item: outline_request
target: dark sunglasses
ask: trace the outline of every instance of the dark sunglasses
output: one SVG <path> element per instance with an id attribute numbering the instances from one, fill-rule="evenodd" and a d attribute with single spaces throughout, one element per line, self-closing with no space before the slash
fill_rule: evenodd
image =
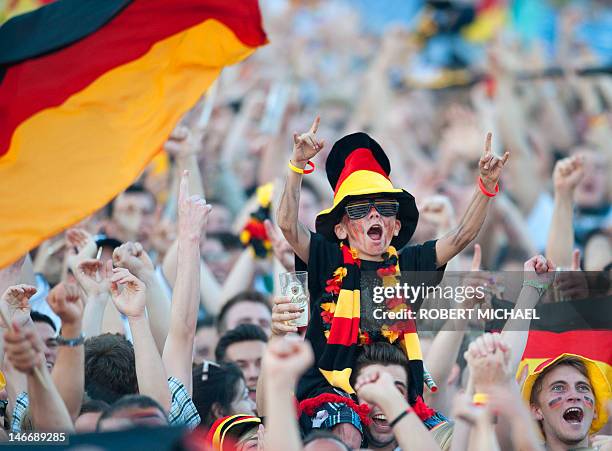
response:
<path id="1" fill-rule="evenodd" d="M 366 216 L 373 206 L 382 216 L 388 217 L 396 215 L 399 209 L 399 202 L 395 200 L 383 200 L 367 199 L 356 203 L 350 204 L 345 207 L 345 210 L 350 220 L 355 220 L 360 219 Z"/>

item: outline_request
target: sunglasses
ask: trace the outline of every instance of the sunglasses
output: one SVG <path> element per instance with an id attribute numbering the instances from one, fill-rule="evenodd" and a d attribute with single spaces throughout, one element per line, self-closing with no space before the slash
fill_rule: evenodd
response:
<path id="1" fill-rule="evenodd" d="M 367 199 L 356 203 L 350 204 L 345 207 L 345 210 L 350 220 L 355 220 L 360 219 L 366 216 L 373 206 L 377 210 L 380 215 L 387 217 L 393 216 L 397 214 L 399 209 L 399 202 L 394 200 L 383 200 Z"/>

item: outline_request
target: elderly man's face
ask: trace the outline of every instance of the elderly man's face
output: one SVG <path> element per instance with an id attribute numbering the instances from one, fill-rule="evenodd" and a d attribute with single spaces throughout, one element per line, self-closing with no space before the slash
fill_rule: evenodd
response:
<path id="1" fill-rule="evenodd" d="M 358 251 L 360 258 L 368 260 L 380 261 L 382 254 L 386 252 L 391 243 L 393 237 L 398 235 L 402 225 L 395 215 L 391 216 L 384 216 L 373 206 L 371 206 L 368 213 L 363 217 L 359 219 L 350 219 L 346 213 L 340 223 L 336 225 L 335 231 L 338 239 L 348 239 L 350 245 Z M 370 199 L 364 199 L 348 203 L 349 208 L 354 205 L 362 204 Z M 387 199 L 376 198 L 376 202 L 393 200 Z"/>
<path id="2" fill-rule="evenodd" d="M 567 365 L 560 365 L 544 376 L 541 390 L 537 397 L 537 404 L 532 406 L 532 413 L 537 420 L 541 421 L 547 440 L 554 440 L 570 445 L 576 445 L 586 438 L 595 414 L 595 397 L 589 379 L 574 367 Z"/>

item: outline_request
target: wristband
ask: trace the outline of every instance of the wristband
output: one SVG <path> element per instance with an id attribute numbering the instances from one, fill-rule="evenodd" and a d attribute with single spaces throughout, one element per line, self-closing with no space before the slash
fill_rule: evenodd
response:
<path id="1" fill-rule="evenodd" d="M 486 405 L 488 401 L 488 395 L 485 393 L 475 393 L 472 400 L 473 404 L 479 406 Z"/>
<path id="2" fill-rule="evenodd" d="M 309 174 L 313 172 L 315 168 L 315 166 L 313 162 L 309 160 L 307 161 L 306 165 L 310 165 L 312 167 L 309 169 L 302 169 L 292 164 L 291 160 L 289 160 L 288 165 L 288 166 L 292 171 L 297 173 L 300 174 Z"/>
<path id="3" fill-rule="evenodd" d="M 551 284 L 542 282 L 535 280 L 526 279 L 523 283 L 523 286 L 529 286 L 536 289 L 538 292 L 539 296 L 542 296 L 546 290 L 551 286 L 549 285 Z"/>
<path id="4" fill-rule="evenodd" d="M 83 345 L 85 340 L 85 336 L 81 333 L 78 337 L 74 338 L 66 338 L 60 335 L 58 336 L 56 340 L 58 345 L 62 346 L 75 347 L 81 345 Z"/>
<path id="5" fill-rule="evenodd" d="M 499 185 L 498 182 L 495 186 L 495 193 L 492 193 L 488 191 L 485 187 L 481 177 L 478 177 L 478 185 L 480 189 L 483 194 L 489 197 L 495 197 L 498 192 L 499 192 Z"/>
<path id="6" fill-rule="evenodd" d="M 389 423 L 390 428 L 392 429 L 400 421 L 411 412 L 411 408 L 409 407 L 401 413 L 393 420 Z"/>

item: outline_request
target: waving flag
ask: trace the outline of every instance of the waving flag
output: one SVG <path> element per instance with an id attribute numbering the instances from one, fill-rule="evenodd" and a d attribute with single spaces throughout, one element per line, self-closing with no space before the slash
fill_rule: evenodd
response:
<path id="1" fill-rule="evenodd" d="M 9 20 L 0 29 L 0 220 L 0 268 L 12 262 L 44 240 L 99 209 L 133 181 L 162 145 L 181 116 L 194 105 L 219 74 L 224 66 L 237 63 L 267 42 L 257 1 L 251 0 L 61 0 Z"/>

